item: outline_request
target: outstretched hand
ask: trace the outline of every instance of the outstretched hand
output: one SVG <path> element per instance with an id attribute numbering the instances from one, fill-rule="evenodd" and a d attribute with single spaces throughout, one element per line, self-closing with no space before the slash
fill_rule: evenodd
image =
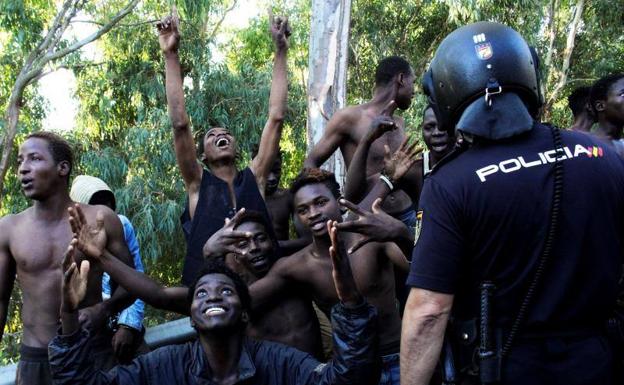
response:
<path id="1" fill-rule="evenodd" d="M 159 42 L 161 49 L 165 54 L 170 53 L 177 52 L 178 50 L 180 38 L 179 29 L 179 24 L 180 22 L 175 5 L 172 9 L 171 14 L 167 16 L 157 23 L 156 25 L 159 35 Z"/>
<path id="2" fill-rule="evenodd" d="M 368 137 L 371 142 L 379 138 L 385 133 L 393 130 L 398 127 L 395 122 L 391 114 L 396 107 L 396 102 L 392 99 L 384 108 L 379 115 L 374 118 L 372 122 L 369 130 Z"/>
<path id="3" fill-rule="evenodd" d="M 341 223 L 336 223 L 335 226 L 339 231 L 358 233 L 362 235 L 355 243 L 350 246 L 348 253 L 351 254 L 369 242 L 385 242 L 392 241 L 394 236 L 400 233 L 405 226 L 402 222 L 384 212 L 381 208 L 382 198 L 377 198 L 372 205 L 372 212 L 367 211 L 362 209 L 350 201 L 343 199 L 339 201 L 341 205 L 349 210 L 358 217 L 357 219 L 347 220 Z"/>
<path id="4" fill-rule="evenodd" d="M 392 154 L 388 145 L 384 145 L 385 154 L 384 155 L 384 173 L 393 183 L 399 181 L 415 163 L 419 154 L 423 151 L 422 147 L 418 146 L 416 142 L 410 145 L 408 136 L 406 137 L 397 151 Z"/>
<path id="5" fill-rule="evenodd" d="M 95 226 L 89 225 L 82 209 L 79 204 L 76 204 L 68 209 L 70 216 L 69 221 L 71 226 L 75 241 L 74 245 L 89 258 L 99 259 L 107 243 L 107 237 L 104 225 L 104 215 L 102 211 L 98 210 L 96 217 L 96 222 Z"/>
<path id="6" fill-rule="evenodd" d="M 89 261 L 85 260 L 78 264 L 74 261 L 75 243 L 73 240 L 69 246 L 63 258 L 62 300 L 61 311 L 67 313 L 71 313 L 77 310 L 80 303 L 84 298 L 86 294 L 88 278 L 87 280 L 90 267 Z"/>
<path id="7" fill-rule="evenodd" d="M 332 264 L 332 276 L 336 290 L 337 295 L 340 301 L 346 306 L 356 306 L 362 302 L 362 297 L 357 288 L 351 269 L 349 258 L 343 253 L 344 247 L 339 241 L 336 227 L 337 221 L 327 221 L 327 226 L 331 241 L 331 245 L 329 251 Z"/>
<path id="8" fill-rule="evenodd" d="M 270 29 L 271 35 L 277 49 L 278 50 L 288 49 L 289 46 L 288 39 L 291 34 L 290 26 L 288 21 L 288 17 L 279 17 L 281 16 L 274 17 L 271 10 L 269 10 L 269 19 Z"/>
<path id="9" fill-rule="evenodd" d="M 242 241 L 246 241 L 251 238 L 252 234 L 248 232 L 236 231 L 235 228 L 239 225 L 245 211 L 242 207 L 231 219 L 225 218 L 225 225 L 208 239 L 203 248 L 203 254 L 205 258 L 220 256 L 222 256 L 228 253 L 243 254 L 242 250 L 237 245 Z"/>

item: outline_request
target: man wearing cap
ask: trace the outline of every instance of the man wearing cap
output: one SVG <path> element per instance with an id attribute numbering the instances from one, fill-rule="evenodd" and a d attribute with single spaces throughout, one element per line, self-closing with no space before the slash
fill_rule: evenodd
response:
<path id="1" fill-rule="evenodd" d="M 462 27 L 443 39 L 422 82 L 442 128 L 455 130 L 463 145 L 440 162 L 425 181 L 419 204 L 421 222 L 407 283 L 412 287 L 404 313 L 401 346 L 401 384 L 427 384 L 442 350 L 446 369 L 452 356 L 458 371 L 446 377 L 447 382 L 494 384 L 611 384 L 612 356 L 603 328 L 616 302 L 623 258 L 622 237 L 624 230 L 624 163 L 609 146 L 586 134 L 541 125 L 537 120 L 542 101 L 536 56 L 516 30 L 497 23 L 482 22 Z M 443 343 L 449 316 L 452 320 L 443 349 Z"/>
<path id="2" fill-rule="evenodd" d="M 143 324 L 144 309 L 145 303 L 138 298 L 133 304 L 114 317 L 112 326 L 114 330 L 112 341 L 112 346 L 119 363 L 127 363 L 139 353 L 144 353 L 148 350 L 142 337 L 144 331 Z M 69 196 L 73 201 L 91 205 L 104 205 L 116 212 L 116 200 L 114 194 L 108 185 L 99 178 L 87 175 L 79 175 L 73 181 Z M 121 214 L 117 214 L 123 226 L 124 236 L 127 246 L 133 258 L 135 269 L 140 272 L 144 272 L 139 246 L 133 225 L 128 218 Z M 111 280 L 108 274 L 104 273 L 102 279 L 102 292 L 103 298 L 109 298 L 111 294 Z"/>

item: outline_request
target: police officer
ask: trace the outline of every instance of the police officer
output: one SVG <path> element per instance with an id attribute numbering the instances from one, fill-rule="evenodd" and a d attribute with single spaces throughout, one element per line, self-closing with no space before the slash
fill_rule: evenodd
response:
<path id="1" fill-rule="evenodd" d="M 469 357 L 458 364 L 462 374 L 474 374 L 473 383 L 530 384 L 611 384 L 612 355 L 603 332 L 603 326 L 615 303 L 623 258 L 624 210 L 624 163 L 609 146 L 589 136 L 574 132 L 561 132 L 536 121 L 542 102 L 535 55 L 516 31 L 498 23 L 481 22 L 460 28 L 446 37 L 439 47 L 423 82 L 441 125 L 455 130 L 464 144 L 439 164 L 425 181 L 419 208 L 420 225 L 408 280 L 411 289 L 404 316 L 401 346 L 401 384 L 427 384 L 442 350 L 449 351 L 443 342 L 448 320 L 453 318 L 448 334 L 455 357 Z"/>

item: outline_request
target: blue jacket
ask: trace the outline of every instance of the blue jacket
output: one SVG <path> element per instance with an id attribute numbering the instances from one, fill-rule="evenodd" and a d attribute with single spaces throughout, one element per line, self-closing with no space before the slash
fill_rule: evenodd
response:
<path id="1" fill-rule="evenodd" d="M 279 385 L 283 384 L 298 385 L 316 384 L 321 385 L 365 385 L 378 383 L 380 372 L 376 324 L 376 309 L 367 303 L 353 309 L 348 309 L 338 303 L 332 310 L 332 319 L 334 347 L 334 358 L 325 365 L 308 354 L 282 344 L 245 338 L 238 366 L 238 384 Z M 199 340 L 182 345 L 167 346 L 138 357 L 129 365 L 115 367 L 108 372 L 94 370 L 92 366 L 89 331 L 82 329 L 69 336 L 58 335 L 49 344 L 49 357 L 54 383 L 58 385 L 102 385 L 106 384 L 125 385 L 170 384 L 185 385 L 208 385 L 214 383 L 209 379 L 211 371 Z"/>

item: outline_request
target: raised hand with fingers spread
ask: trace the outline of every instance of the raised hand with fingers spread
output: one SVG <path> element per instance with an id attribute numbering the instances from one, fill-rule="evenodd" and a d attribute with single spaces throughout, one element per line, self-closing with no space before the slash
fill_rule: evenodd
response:
<path id="1" fill-rule="evenodd" d="M 234 230 L 239 224 L 246 209 L 242 208 L 230 219 L 226 218 L 225 225 L 208 239 L 203 248 L 203 254 L 205 258 L 218 257 L 223 256 L 228 253 L 242 254 L 241 249 L 237 247 L 237 244 L 242 241 L 249 240 L 252 235 L 251 233 Z"/>
<path id="2" fill-rule="evenodd" d="M 384 167 L 383 174 L 390 179 L 392 183 L 398 182 L 403 177 L 416 161 L 419 154 L 423 151 L 422 147 L 418 146 L 416 142 L 409 144 L 409 137 L 406 137 L 397 151 L 392 154 L 388 145 L 384 145 Z"/>
<path id="3" fill-rule="evenodd" d="M 96 222 L 95 226 L 89 225 L 82 209 L 79 204 L 76 204 L 68 209 L 70 217 L 69 221 L 74 235 L 75 247 L 85 254 L 88 258 L 99 259 L 107 243 L 107 235 L 104 226 L 104 215 L 102 211 L 98 211 L 96 215 Z"/>
<path id="4" fill-rule="evenodd" d="M 171 13 L 156 24 L 159 35 L 159 42 L 161 49 L 165 54 L 170 53 L 177 52 L 179 47 L 180 38 L 179 29 L 179 23 L 180 21 L 178 16 L 176 7 L 174 6 Z"/>
<path id="5" fill-rule="evenodd" d="M 335 227 L 340 231 L 356 233 L 363 235 L 356 242 L 352 244 L 348 250 L 349 255 L 353 253 L 364 245 L 370 242 L 383 242 L 394 241 L 395 237 L 405 231 L 405 225 L 400 221 L 384 212 L 381 208 L 381 199 L 375 200 L 372 206 L 372 212 L 364 210 L 348 200 L 342 199 L 338 202 L 358 217 L 355 219 L 347 220 L 341 223 L 336 223 Z"/>

